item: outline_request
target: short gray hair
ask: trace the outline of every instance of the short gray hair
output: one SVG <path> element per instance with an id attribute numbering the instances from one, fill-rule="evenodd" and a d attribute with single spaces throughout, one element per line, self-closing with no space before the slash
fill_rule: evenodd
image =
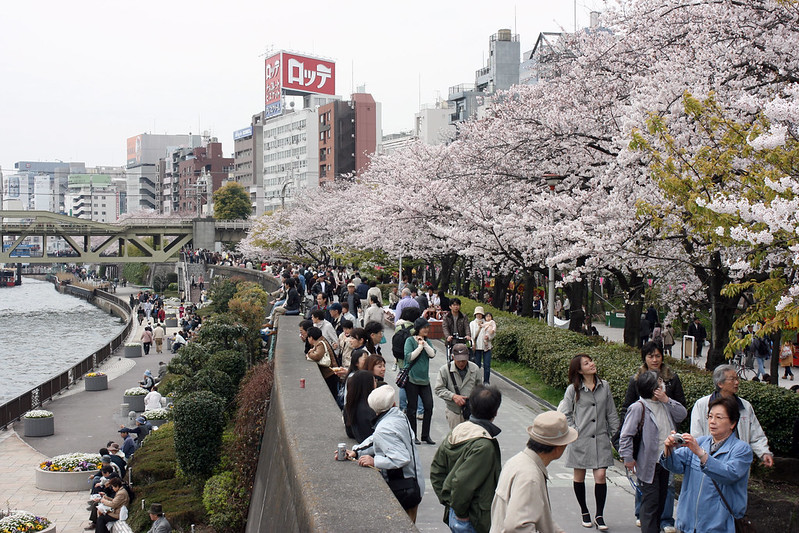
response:
<path id="1" fill-rule="evenodd" d="M 410 289 L 406 287 L 405 289 L 404 287 L 401 293 L 401 294 L 404 298 L 404 296 L 409 296 L 411 293 Z"/>
<path id="2" fill-rule="evenodd" d="M 714 384 L 717 388 L 726 380 L 727 376 L 726 377 L 727 372 L 737 373 L 736 367 L 730 364 L 723 364 L 716 367 L 713 372 L 713 380 Z"/>

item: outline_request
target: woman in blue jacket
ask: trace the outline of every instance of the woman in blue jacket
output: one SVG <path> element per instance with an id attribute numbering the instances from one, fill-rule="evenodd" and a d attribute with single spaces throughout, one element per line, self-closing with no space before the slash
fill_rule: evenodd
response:
<path id="1" fill-rule="evenodd" d="M 734 518 L 742 518 L 747 508 L 747 490 L 749 473 L 753 455 L 750 446 L 736 437 L 734 433 L 740 414 L 737 403 L 730 397 L 719 397 L 709 403 L 708 423 L 710 435 L 694 438 L 689 432 L 680 436 L 685 445 L 678 445 L 677 435 L 670 436 L 666 442 L 661 464 L 672 472 L 684 475 L 677 516 L 676 527 L 681 531 L 704 533 L 735 533 Z M 726 506 L 720 494 L 726 499 Z"/>

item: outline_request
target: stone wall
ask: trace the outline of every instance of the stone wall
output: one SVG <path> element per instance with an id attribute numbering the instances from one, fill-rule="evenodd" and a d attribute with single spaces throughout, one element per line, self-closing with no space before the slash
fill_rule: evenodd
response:
<path id="1" fill-rule="evenodd" d="M 379 472 L 373 469 L 360 467 L 355 462 L 338 462 L 333 459 L 337 444 L 346 440 L 341 414 L 316 365 L 307 361 L 303 355 L 303 346 L 297 336 L 300 318 L 284 316 L 280 320 L 281 332 L 278 336 L 275 351 L 274 383 L 247 523 L 247 533 L 268 532 L 289 532 L 418 531 L 394 497 Z M 300 379 L 305 379 L 305 388 L 300 388 Z"/>
<path id="2" fill-rule="evenodd" d="M 249 281 L 260 283 L 263 288 L 268 292 L 272 292 L 276 290 L 280 287 L 280 282 L 274 276 L 268 275 L 259 270 L 217 265 L 207 265 L 206 269 L 209 278 L 218 277 L 228 278 L 235 277 L 241 277 Z"/>

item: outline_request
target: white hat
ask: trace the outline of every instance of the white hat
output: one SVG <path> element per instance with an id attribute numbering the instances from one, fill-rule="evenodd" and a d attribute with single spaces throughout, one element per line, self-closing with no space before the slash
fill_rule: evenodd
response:
<path id="1" fill-rule="evenodd" d="M 484 316 L 486 315 L 482 306 L 476 306 L 474 310 L 474 315 L 480 314 Z"/>
<path id="2" fill-rule="evenodd" d="M 395 403 L 395 393 L 393 388 L 389 385 L 383 385 L 373 390 L 369 395 L 367 401 L 370 408 L 378 415 L 390 409 Z"/>

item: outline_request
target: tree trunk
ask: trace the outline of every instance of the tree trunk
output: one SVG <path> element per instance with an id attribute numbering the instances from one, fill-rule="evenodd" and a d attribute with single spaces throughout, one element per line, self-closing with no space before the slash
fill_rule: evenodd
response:
<path id="1" fill-rule="evenodd" d="M 644 284 L 643 276 L 637 272 L 633 272 L 626 274 L 620 270 L 612 269 L 611 270 L 619 284 L 619 288 L 625 293 L 625 316 L 624 343 L 634 348 L 638 348 L 640 339 L 640 326 L 641 314 L 643 310 Z"/>
<path id="2" fill-rule="evenodd" d="M 723 268 L 720 255 L 717 251 L 711 255 L 709 268 L 702 269 L 701 275 L 705 275 L 703 281 L 707 284 L 707 294 L 711 307 L 711 318 L 710 345 L 706 365 L 706 370 L 712 370 L 721 364 L 728 363 L 723 353 L 729 340 L 729 333 L 734 322 L 739 297 L 726 297 L 721 295 L 721 291 L 730 280 L 727 271 Z"/>
<path id="3" fill-rule="evenodd" d="M 444 290 L 446 292 L 450 292 L 450 286 L 453 268 L 457 257 L 455 254 L 449 254 L 441 258 L 441 271 L 439 285 L 440 290 Z"/>
<path id="4" fill-rule="evenodd" d="M 570 299 L 571 307 L 569 329 L 570 331 L 583 332 L 583 325 L 585 321 L 585 312 L 583 309 L 586 299 L 585 282 L 581 280 L 570 283 Z M 581 267 L 585 265 L 586 257 L 578 257 L 576 266 Z"/>
<path id="5" fill-rule="evenodd" d="M 532 316 L 532 307 L 534 287 L 534 278 L 532 273 L 528 271 L 522 271 L 522 282 L 524 286 L 524 291 L 522 297 L 522 303 L 521 316 Z"/>
<path id="6" fill-rule="evenodd" d="M 770 336 L 772 343 L 772 349 L 770 367 L 770 383 L 774 385 L 779 385 L 779 377 L 781 369 L 779 361 L 781 346 L 782 331 L 778 331 L 771 334 Z"/>
<path id="7" fill-rule="evenodd" d="M 493 293 L 493 305 L 498 309 L 505 309 L 504 305 L 507 292 L 508 284 L 513 275 L 509 273 L 507 274 L 500 274 L 495 276 L 495 281 Z"/>

